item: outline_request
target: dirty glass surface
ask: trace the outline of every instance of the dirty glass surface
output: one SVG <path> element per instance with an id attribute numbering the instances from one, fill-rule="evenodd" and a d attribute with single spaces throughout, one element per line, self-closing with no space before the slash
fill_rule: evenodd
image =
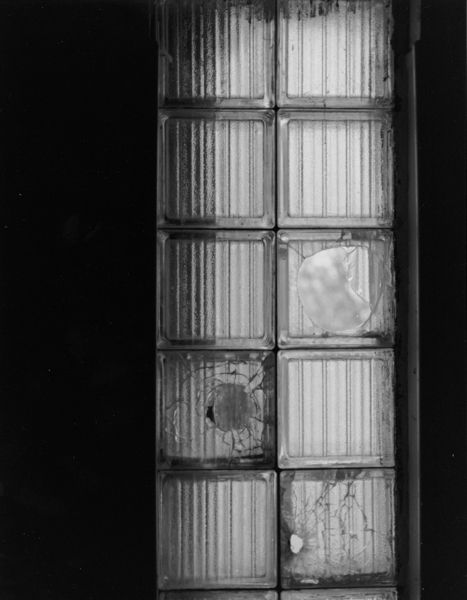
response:
<path id="1" fill-rule="evenodd" d="M 194 347 L 269 348 L 273 346 L 274 305 L 273 286 L 274 233 L 260 231 L 181 232 L 158 233 L 159 310 L 161 315 L 159 335 L 160 347 L 177 346 Z"/>
<path id="2" fill-rule="evenodd" d="M 274 22 L 275 2 L 269 0 L 164 0 L 159 5 L 159 20 L 161 48 L 160 57 L 160 105 L 252 107 L 273 107 L 274 35 Z"/>
<path id="3" fill-rule="evenodd" d="M 286 600 L 397 600 L 397 593 L 395 589 L 371 589 L 349 590 L 330 590 L 313 590 L 289 591 L 281 593 L 281 599 Z"/>
<path id="4" fill-rule="evenodd" d="M 273 352 L 210 352 L 200 351 L 184 352 L 166 351 L 158 354 L 158 458 L 161 467 L 174 468 L 181 467 L 204 468 L 208 467 L 225 468 L 264 466 L 274 467 L 275 411 L 275 358 Z"/>
<path id="5" fill-rule="evenodd" d="M 283 587 L 330 586 L 334 585 L 389 584 L 394 583 L 395 562 L 394 557 L 394 470 L 338 470 L 328 469 L 309 471 L 283 471 L 280 478 L 281 492 L 281 581 Z"/>
<path id="6" fill-rule="evenodd" d="M 273 167 L 274 147 L 274 111 L 191 111 L 180 109 L 162 111 L 159 116 L 161 158 L 159 162 L 159 225 L 191 227 L 273 227 L 274 201 L 273 193 L 275 176 Z"/>
<path id="7" fill-rule="evenodd" d="M 360 466 L 394 466 L 393 396 L 394 392 L 394 359 L 392 350 L 292 350 L 278 352 L 278 435 L 279 467 L 286 468 Z"/>
<path id="8" fill-rule="evenodd" d="M 263 592 L 259 591 L 232 591 L 228 592 L 218 591 L 191 591 L 187 592 L 172 592 L 162 593 L 160 596 L 161 600 L 278 600 L 278 594 L 274 591 L 267 591 Z M 375 597 L 374 600 L 378 600 L 380 599 Z"/>
<path id="9" fill-rule="evenodd" d="M 158 586 L 164 600 L 279 600 L 397 600 L 395 575 L 394 344 L 395 298 L 393 253 L 394 195 L 392 112 L 393 94 L 392 21 L 390 0 L 160 0 L 157 4 L 157 35 L 160 46 L 159 67 L 157 249 L 157 468 Z"/>
<path id="10" fill-rule="evenodd" d="M 161 473 L 158 486 L 160 496 L 158 548 L 159 574 L 159 587 L 163 589 L 197 588 L 262 587 L 276 587 L 276 550 L 274 542 L 276 534 L 276 474 L 271 471 L 261 472 L 231 471 L 227 472 L 205 471 L 197 472 Z"/>
<path id="11" fill-rule="evenodd" d="M 392 97 L 392 60 L 391 43 L 392 22 L 390 4 L 387 0 L 278 0 L 280 13 L 279 17 L 278 84 L 278 105 L 284 106 L 355 107 L 386 105 Z"/>

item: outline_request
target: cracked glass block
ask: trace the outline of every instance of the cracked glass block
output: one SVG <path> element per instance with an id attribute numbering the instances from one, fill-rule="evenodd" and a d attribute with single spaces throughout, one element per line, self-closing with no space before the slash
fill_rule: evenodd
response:
<path id="1" fill-rule="evenodd" d="M 391 45 L 392 25 L 391 2 L 386 0 L 279 0 L 279 25 L 278 76 L 277 104 L 282 106 L 359 107 L 384 105 L 392 100 L 392 54 Z"/>
<path id="2" fill-rule="evenodd" d="M 273 466 L 275 449 L 275 355 L 271 352 L 207 352 L 201 351 L 183 352 L 170 351 L 158 353 L 158 453 L 159 465 L 170 468 L 185 467 L 243 468 L 249 466 Z"/>
<path id="3" fill-rule="evenodd" d="M 328 470 L 281 472 L 281 579 L 283 587 L 320 587 L 394 584 L 395 571 L 394 540 L 394 472 L 390 470 Z"/>
<path id="4" fill-rule="evenodd" d="M 279 111 L 279 184 L 279 226 L 353 227 L 391 227 L 393 214 L 392 171 L 392 137 L 390 116 L 383 111 L 350 112 L 303 112 Z"/>
<path id="5" fill-rule="evenodd" d="M 226 591 L 183 591 L 181 592 L 172 592 L 162 593 L 160 596 L 161 600 L 278 600 L 278 594 L 274 591 Z M 375 600 L 379 600 L 379 597 L 375 598 Z"/>
<path id="6" fill-rule="evenodd" d="M 341 589 L 289 591 L 281 593 L 281 600 L 397 600 L 397 591 L 394 589 L 368 589 L 357 589 L 347 590 Z"/>
<path id="7" fill-rule="evenodd" d="M 158 226 L 239 227 L 272 227 L 274 223 L 274 111 L 217 111 L 180 109 L 161 111 L 160 116 L 159 205 Z"/>
<path id="8" fill-rule="evenodd" d="M 230 588 L 234 587 L 257 588 L 273 588 L 276 584 L 276 474 L 271 471 L 198 471 L 200 472 L 159 473 L 158 563 L 159 587 L 163 589 Z"/>
<path id="9" fill-rule="evenodd" d="M 352 350 L 347 351 L 333 350 L 300 350 L 283 351 L 279 353 L 278 388 L 279 424 L 278 428 L 279 456 L 279 467 L 284 468 L 325 467 L 350 466 L 363 467 L 394 466 L 394 426 L 393 421 L 394 399 L 394 360 L 392 350 Z"/>
<path id="10" fill-rule="evenodd" d="M 159 76 L 160 105 L 254 107 L 273 107 L 274 57 L 274 25 L 275 3 L 268 0 L 195 0 L 162 0 L 159 4 L 159 28 L 160 50 Z"/>
<path id="11" fill-rule="evenodd" d="M 158 343 L 160 347 L 174 346 L 187 347 L 271 348 L 274 343 L 274 299 L 273 295 L 274 233 L 255 231 L 207 231 L 177 232 L 158 232 Z"/>
<path id="12" fill-rule="evenodd" d="M 292 231 L 280 231 L 278 242 L 278 325 L 280 346 L 367 346 L 390 345 L 393 339 L 394 317 L 394 285 L 392 235 L 390 231 L 352 230 Z"/>

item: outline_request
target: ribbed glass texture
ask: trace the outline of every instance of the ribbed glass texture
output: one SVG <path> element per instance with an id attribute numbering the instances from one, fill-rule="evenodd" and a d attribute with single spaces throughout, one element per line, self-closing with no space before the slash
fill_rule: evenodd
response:
<path id="1" fill-rule="evenodd" d="M 202 467 L 233 468 L 253 466 L 273 466 L 275 446 L 275 355 L 271 352 L 208 352 L 200 351 L 184 352 L 168 351 L 158 353 L 158 386 L 157 390 L 159 431 L 158 440 L 158 458 L 160 467 Z"/>
<path id="2" fill-rule="evenodd" d="M 394 318 L 394 285 L 392 235 L 389 231 L 350 230 L 296 231 L 280 231 L 278 238 L 278 332 L 280 346 L 374 346 L 390 344 L 393 338 Z"/>
<path id="3" fill-rule="evenodd" d="M 392 56 L 390 44 L 392 31 L 391 4 L 388 0 L 279 0 L 279 45 L 278 86 L 277 97 L 279 106 L 365 107 L 386 104 L 392 99 Z"/>
<path id="4" fill-rule="evenodd" d="M 376 111 L 354 112 L 303 112 L 279 111 L 279 226 L 357 227 L 391 227 L 393 212 L 392 183 L 392 141 L 390 120 L 387 113 Z"/>
<path id="5" fill-rule="evenodd" d="M 281 472 L 281 579 L 283 587 L 327 587 L 353 585 L 381 585 L 394 583 L 395 562 L 394 557 L 394 470 L 317 470 Z"/>
<path id="6" fill-rule="evenodd" d="M 170 592 L 160 594 L 160 600 L 278 600 L 278 594 L 274 591 L 218 591 L 183 591 L 181 592 Z M 379 600 L 381 597 L 375 597 L 374 600 Z"/>
<path id="7" fill-rule="evenodd" d="M 182 110 L 161 111 L 159 119 L 161 158 L 159 162 L 159 226 L 238 227 L 272 227 L 274 223 L 274 113 L 270 111 L 234 111 Z"/>
<path id="8" fill-rule="evenodd" d="M 393 427 L 393 403 L 394 375 L 393 354 L 391 350 L 311 350 L 295 351 L 279 352 L 278 394 L 279 418 L 279 465 L 283 468 L 358 466 L 394 466 Z"/>
<path id="9" fill-rule="evenodd" d="M 276 476 L 274 472 L 234 472 L 205 471 L 201 472 L 160 473 L 159 488 L 160 495 L 158 548 L 159 572 L 159 585 L 161 589 L 199 588 L 260 587 L 273 588 L 276 584 L 276 509 L 275 494 Z"/>
<path id="10" fill-rule="evenodd" d="M 281 600 L 397 600 L 397 593 L 395 589 L 366 589 L 354 590 L 331 589 L 327 590 L 307 590 L 283 592 L 281 595 Z"/>
<path id="11" fill-rule="evenodd" d="M 222 231 L 198 232 L 159 232 L 158 237 L 158 281 L 159 346 L 211 347 L 270 348 L 273 344 L 274 299 L 272 291 L 273 287 L 274 236 L 273 232 L 243 231 L 228 232 Z"/>
<path id="12" fill-rule="evenodd" d="M 254 107 L 273 107 L 274 53 L 274 22 L 275 2 L 267 0 L 164 0 L 160 3 L 159 20 L 159 35 L 161 46 L 159 72 L 160 105 Z"/>

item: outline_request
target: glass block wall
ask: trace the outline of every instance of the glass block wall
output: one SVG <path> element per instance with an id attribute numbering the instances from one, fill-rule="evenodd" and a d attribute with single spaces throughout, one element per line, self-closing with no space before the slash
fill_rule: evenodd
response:
<path id="1" fill-rule="evenodd" d="M 161 0 L 157 6 L 159 71 L 157 239 L 157 576 L 161 599 L 295 599 L 396 600 L 394 414 L 394 321 L 392 101 L 391 5 L 385 0 Z"/>

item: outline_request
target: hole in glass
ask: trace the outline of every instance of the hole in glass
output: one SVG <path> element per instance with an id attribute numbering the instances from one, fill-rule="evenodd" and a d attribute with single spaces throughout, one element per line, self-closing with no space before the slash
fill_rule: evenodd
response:
<path id="1" fill-rule="evenodd" d="M 343 246 L 320 251 L 304 260 L 299 270 L 297 283 L 299 296 L 305 313 L 319 328 L 335 333 L 347 333 L 354 332 L 364 325 L 371 315 L 372 308 L 370 304 L 369 279 L 367 274 L 369 262 L 369 253 L 367 248 L 363 246 Z"/>

